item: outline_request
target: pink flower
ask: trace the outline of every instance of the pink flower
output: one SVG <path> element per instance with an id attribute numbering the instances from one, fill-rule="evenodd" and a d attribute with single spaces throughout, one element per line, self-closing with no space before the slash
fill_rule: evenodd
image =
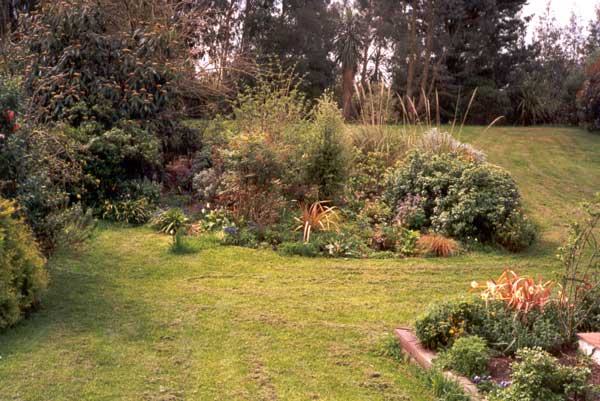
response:
<path id="1" fill-rule="evenodd" d="M 15 115 L 14 111 L 10 110 L 8 110 L 7 112 L 7 116 L 10 123 L 11 122 L 14 120 Z"/>
<path id="2" fill-rule="evenodd" d="M 14 132 L 15 132 L 22 127 L 18 123 L 14 125 L 12 129 L 13 131 Z"/>

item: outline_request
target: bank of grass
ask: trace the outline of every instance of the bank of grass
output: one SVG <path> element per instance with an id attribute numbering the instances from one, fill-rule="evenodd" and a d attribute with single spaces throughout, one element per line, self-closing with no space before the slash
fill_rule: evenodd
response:
<path id="1" fill-rule="evenodd" d="M 76 252 L 58 255 L 49 262 L 51 284 L 42 309 L 0 337 L 0 400 L 308 400 L 430 400 L 435 399 L 412 368 L 377 352 L 394 327 L 408 324 L 433 301 L 466 294 L 470 281 L 495 276 L 507 266 L 524 273 L 550 275 L 559 267 L 554 258 L 554 246 L 563 235 L 574 204 L 600 188 L 600 137 L 574 129 L 542 128 L 493 128 L 484 135 L 479 127 L 466 127 L 462 139 L 486 150 L 490 160 L 509 169 L 518 181 L 528 209 L 542 227 L 542 243 L 529 252 L 515 256 L 500 252 L 470 254 L 448 259 L 355 260 L 285 257 L 269 250 L 254 250 L 232 247 L 204 246 L 198 253 L 180 256 L 169 251 L 171 239 L 145 228 L 103 227 L 94 240 Z"/>

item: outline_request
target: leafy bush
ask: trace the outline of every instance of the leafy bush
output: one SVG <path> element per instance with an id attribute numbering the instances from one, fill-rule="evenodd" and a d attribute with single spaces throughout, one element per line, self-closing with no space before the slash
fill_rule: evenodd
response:
<path id="1" fill-rule="evenodd" d="M 189 220 L 187 216 L 181 209 L 174 208 L 158 213 L 151 221 L 152 227 L 163 233 L 168 234 L 175 237 L 177 233 L 189 223 Z"/>
<path id="2" fill-rule="evenodd" d="M 371 240 L 371 247 L 380 251 L 391 251 L 405 256 L 409 256 L 416 253 L 418 238 L 419 240 L 419 233 L 402 227 L 385 225 L 381 225 L 376 228 Z"/>
<path id="3" fill-rule="evenodd" d="M 432 305 L 424 315 L 418 318 L 415 324 L 415 332 L 420 341 L 426 348 L 435 350 L 452 345 L 460 336 L 471 334 L 478 334 L 478 330 L 482 323 L 485 315 L 483 304 L 463 301 L 456 302 L 446 302 Z"/>
<path id="4" fill-rule="evenodd" d="M 561 349 L 565 343 L 554 308 L 545 308 L 543 312 L 535 311 L 531 312 L 524 318 L 518 316 L 516 312 L 507 308 L 502 302 L 489 302 L 481 324 L 474 331 L 480 336 L 486 339 L 490 347 L 506 355 L 514 354 L 518 349 L 526 347 L 539 347 L 550 352 L 555 352 Z"/>
<path id="5" fill-rule="evenodd" d="M 460 239 L 475 238 L 483 242 L 496 242 L 500 231 L 502 244 L 510 249 L 520 249 L 524 239 L 532 238 L 526 233 L 511 233 L 518 228 L 530 230 L 531 226 L 524 224 L 515 224 L 516 216 L 520 216 L 521 200 L 516 185 L 509 173 L 493 165 L 453 153 L 444 153 L 440 154 L 411 152 L 407 157 L 406 161 L 388 174 L 383 199 L 396 215 L 404 201 L 410 197 L 420 196 L 420 208 L 424 214 L 423 227 Z"/>
<path id="6" fill-rule="evenodd" d="M 587 368 L 566 366 L 559 363 L 557 359 L 541 349 L 542 348 L 524 348 L 516 352 L 517 361 L 512 364 L 511 385 L 505 389 L 499 389 L 491 394 L 489 398 L 494 401 L 568 401 L 576 399 L 584 399 L 585 395 L 589 388 L 588 381 L 591 376 L 591 371 Z"/>
<path id="7" fill-rule="evenodd" d="M 144 224 L 150 220 L 154 208 L 151 205 L 146 198 L 135 199 L 128 199 L 114 202 L 106 201 L 103 206 L 102 217 L 103 219 L 137 225 Z"/>
<path id="8" fill-rule="evenodd" d="M 443 352 L 436 358 L 436 362 L 444 369 L 448 369 L 453 370 L 469 378 L 476 376 L 482 375 L 487 373 L 487 364 L 489 359 L 490 353 L 485 340 L 477 336 L 468 336 L 457 339 L 452 346 L 452 347 Z"/>
<path id="9" fill-rule="evenodd" d="M 326 93 L 319 101 L 316 108 L 313 126 L 313 145 L 308 149 L 306 170 L 308 183 L 316 185 L 319 191 L 319 199 L 326 200 L 336 200 L 343 194 L 349 159 L 344 133 L 345 127 L 341 113 L 336 102 Z"/>
<path id="10" fill-rule="evenodd" d="M 278 251 L 283 255 L 289 256 L 296 255 L 306 257 L 315 257 L 318 255 L 319 251 L 316 245 L 312 243 L 296 242 L 284 242 L 278 246 Z"/>
<path id="11" fill-rule="evenodd" d="M 518 252 L 527 248 L 533 244 L 537 237 L 537 227 L 524 215 L 522 211 L 516 210 L 509 215 L 503 225 L 499 226 L 496 231 L 495 238 L 496 242 L 511 252 Z"/>
<path id="12" fill-rule="evenodd" d="M 237 227 L 225 227 L 223 231 L 225 235 L 222 240 L 222 244 L 228 246 L 239 246 L 251 248 L 258 248 L 259 244 L 259 239 L 258 239 L 256 230 L 251 230 L 247 228 L 238 229 Z"/>
<path id="13" fill-rule="evenodd" d="M 40 302 L 40 297 L 47 284 L 47 277 L 44 268 L 45 261 L 41 256 L 31 232 L 24 222 L 13 217 L 16 211 L 14 203 L 0 198 L 0 330 L 13 325 L 23 318 L 25 313 Z"/>
<path id="14" fill-rule="evenodd" d="M 97 120 L 107 127 L 121 119 L 148 119 L 172 108 L 176 98 L 174 84 L 180 70 L 187 66 L 184 62 L 171 63 L 180 50 L 173 41 L 175 26 L 166 27 L 160 24 L 142 24 L 135 31 L 125 29 L 117 24 L 105 7 L 98 7 L 94 2 L 76 1 L 72 2 L 50 2 L 41 4 L 32 18 L 27 18 L 22 25 L 20 51 L 14 52 L 22 66 L 25 74 L 24 84 L 41 118 L 56 120 L 65 120 L 76 126 L 87 120 Z"/>

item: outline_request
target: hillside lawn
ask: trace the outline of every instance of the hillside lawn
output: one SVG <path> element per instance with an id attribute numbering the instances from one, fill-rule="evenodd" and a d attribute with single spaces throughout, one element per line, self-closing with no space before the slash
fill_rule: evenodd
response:
<path id="1" fill-rule="evenodd" d="M 283 257 L 272 251 L 217 246 L 206 241 L 206 248 L 197 254 L 180 256 L 167 252 L 170 239 L 147 228 L 102 226 L 94 239 L 77 250 L 57 255 L 49 261 L 51 283 L 42 308 L 22 323 L 0 335 L 0 400 L 433 400 L 412 367 L 377 354 L 382 342 L 397 326 L 410 325 L 430 302 L 465 295 L 471 281 L 497 276 L 505 266 L 523 273 L 551 275 L 559 268 L 554 251 L 565 233 L 575 205 L 600 190 L 600 136 L 576 129 L 500 127 L 484 132 L 483 127 L 467 127 L 460 138 L 486 151 L 489 160 L 508 169 L 513 174 L 524 197 L 526 209 L 543 230 L 540 242 L 525 254 L 514 255 L 497 252 L 475 253 L 447 259 L 363 260 Z"/>

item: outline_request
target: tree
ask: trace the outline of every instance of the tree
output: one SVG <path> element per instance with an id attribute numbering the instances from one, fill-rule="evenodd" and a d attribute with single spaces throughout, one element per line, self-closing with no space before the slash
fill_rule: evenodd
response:
<path id="1" fill-rule="evenodd" d="M 351 106 L 355 77 L 363 46 L 363 41 L 361 25 L 357 15 L 349 8 L 346 8 L 340 24 L 340 28 L 335 41 L 338 60 L 342 63 L 342 93 L 343 115 L 346 120 L 350 118 L 352 113 Z"/>

